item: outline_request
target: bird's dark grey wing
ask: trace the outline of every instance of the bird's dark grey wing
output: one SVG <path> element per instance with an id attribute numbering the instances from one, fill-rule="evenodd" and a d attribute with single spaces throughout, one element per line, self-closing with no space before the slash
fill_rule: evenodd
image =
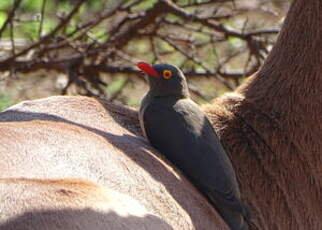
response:
<path id="1" fill-rule="evenodd" d="M 196 104 L 190 100 L 184 99 L 173 104 L 158 102 L 154 102 L 147 105 L 142 116 L 144 129 L 151 144 L 163 154 L 193 182 L 204 194 L 210 198 L 213 202 L 223 204 L 227 207 L 238 212 L 243 212 L 243 207 L 240 201 L 240 194 L 233 169 L 231 163 L 209 121 Z"/>

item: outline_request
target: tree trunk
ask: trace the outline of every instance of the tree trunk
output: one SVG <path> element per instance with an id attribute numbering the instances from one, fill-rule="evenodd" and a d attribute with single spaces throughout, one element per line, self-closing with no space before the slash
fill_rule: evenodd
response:
<path id="1" fill-rule="evenodd" d="M 322 28 L 322 0 L 294 0 L 276 44 L 260 71 L 252 77 L 236 91 L 236 94 L 225 96 L 216 100 L 212 106 L 207 109 L 215 126 L 220 130 L 221 137 L 227 151 L 229 152 L 239 177 L 244 197 L 253 210 L 255 223 L 262 229 L 322 229 L 322 211 L 321 178 L 322 162 L 321 158 L 322 144 Z"/>

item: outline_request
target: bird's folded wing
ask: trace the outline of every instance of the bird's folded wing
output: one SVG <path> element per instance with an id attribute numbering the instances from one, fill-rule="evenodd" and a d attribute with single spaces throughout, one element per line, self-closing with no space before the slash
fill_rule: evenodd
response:
<path id="1" fill-rule="evenodd" d="M 185 100 L 183 105 L 171 106 L 160 104 L 152 104 L 147 106 L 144 111 L 143 118 L 143 123 L 146 134 L 151 144 L 155 147 L 183 172 L 188 178 L 194 184 L 207 196 L 212 200 L 222 203 L 237 211 L 242 212 L 243 208 L 239 197 L 240 195 L 234 172 L 228 157 L 223 149 L 217 136 L 208 120 L 195 104 Z"/>

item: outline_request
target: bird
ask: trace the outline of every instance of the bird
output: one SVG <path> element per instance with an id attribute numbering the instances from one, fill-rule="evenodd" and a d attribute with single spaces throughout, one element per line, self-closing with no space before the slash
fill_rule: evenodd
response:
<path id="1" fill-rule="evenodd" d="M 209 120 L 196 103 L 190 99 L 188 86 L 185 76 L 179 68 L 169 64 L 151 64 L 144 62 L 139 62 L 135 65 L 143 72 L 147 79 L 149 85 L 149 89 L 141 102 L 139 113 L 140 125 L 144 135 L 151 145 L 159 151 L 168 160 L 186 176 L 199 191 L 211 204 L 218 212 L 231 230 L 248 230 L 249 226 L 248 222 L 250 214 L 246 205 L 241 199 L 240 191 L 232 164 Z"/>

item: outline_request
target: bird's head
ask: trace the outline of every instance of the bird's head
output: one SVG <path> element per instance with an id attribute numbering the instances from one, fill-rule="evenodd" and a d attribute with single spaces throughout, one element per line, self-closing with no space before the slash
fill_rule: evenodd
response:
<path id="1" fill-rule="evenodd" d="M 170 97 L 172 96 L 177 97 L 187 97 L 189 96 L 187 83 L 184 75 L 181 70 L 176 67 L 172 65 L 166 64 L 156 64 L 152 65 L 144 62 L 137 63 L 137 67 L 147 75 L 147 79 L 150 87 L 150 92 L 153 96 L 162 97 Z"/>

